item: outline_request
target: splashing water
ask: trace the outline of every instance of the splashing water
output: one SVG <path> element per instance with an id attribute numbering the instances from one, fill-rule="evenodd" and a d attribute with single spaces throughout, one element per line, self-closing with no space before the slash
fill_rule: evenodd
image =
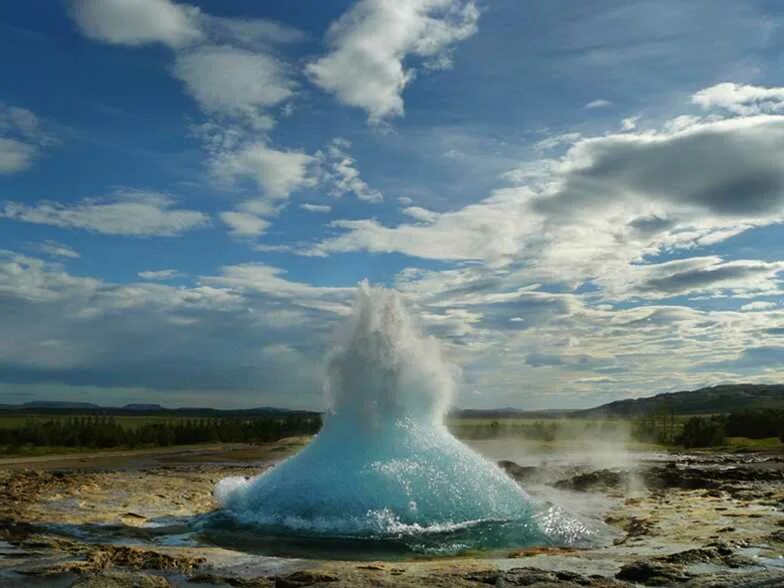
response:
<path id="1" fill-rule="evenodd" d="M 286 537 L 392 541 L 408 550 L 451 553 L 473 548 L 550 543 L 577 543 L 590 533 L 586 527 L 552 509 L 544 511 L 534 509 L 527 494 L 508 475 L 454 438 L 442 422 L 452 396 L 453 378 L 441 357 L 436 340 L 419 335 L 395 292 L 361 283 L 353 310 L 329 359 L 326 389 L 329 406 L 322 431 L 305 449 L 253 479 L 227 478 L 218 483 L 215 494 L 224 508 L 218 515 L 221 524 L 252 529 L 255 535 Z"/>

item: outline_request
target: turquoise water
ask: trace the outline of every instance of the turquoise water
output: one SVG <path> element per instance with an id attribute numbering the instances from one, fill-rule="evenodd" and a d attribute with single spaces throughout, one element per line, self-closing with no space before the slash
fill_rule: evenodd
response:
<path id="1" fill-rule="evenodd" d="M 219 482 L 215 493 L 223 508 L 203 522 L 203 529 L 215 537 L 254 544 L 262 550 L 284 550 L 308 545 L 307 549 L 356 550 L 359 543 L 368 552 L 389 550 L 393 553 L 451 554 L 469 550 L 548 544 L 578 544 L 591 538 L 591 530 L 553 507 L 536 508 L 524 490 L 496 466 L 453 437 L 442 423 L 451 398 L 453 385 L 452 370 L 442 359 L 438 342 L 419 333 L 395 292 L 363 285 L 359 289 L 354 309 L 328 358 L 325 389 L 330 406 L 321 433 L 299 453 L 253 479 L 228 478 Z"/>

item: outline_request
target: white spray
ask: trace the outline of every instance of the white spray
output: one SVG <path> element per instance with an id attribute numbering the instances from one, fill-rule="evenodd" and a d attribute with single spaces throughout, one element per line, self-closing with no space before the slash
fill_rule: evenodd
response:
<path id="1" fill-rule="evenodd" d="M 220 482 L 215 492 L 228 515 L 241 524 L 250 524 L 281 532 L 326 536 L 368 536 L 377 537 L 449 532 L 479 525 L 502 524 L 507 533 L 513 520 L 516 544 L 541 540 L 527 494 L 498 468 L 452 436 L 442 422 L 453 392 L 453 380 L 434 339 L 420 336 L 395 292 L 360 284 L 353 311 L 329 356 L 326 390 L 329 407 L 322 431 L 304 450 L 253 479 L 230 478 Z"/>

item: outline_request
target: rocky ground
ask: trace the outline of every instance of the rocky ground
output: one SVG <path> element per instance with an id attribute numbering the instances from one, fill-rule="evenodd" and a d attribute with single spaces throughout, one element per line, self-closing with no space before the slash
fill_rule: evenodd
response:
<path id="1" fill-rule="evenodd" d="M 269 557 L 195 542 L 187 520 L 215 508 L 212 491 L 217 480 L 230 475 L 252 475 L 302 446 L 304 439 L 292 439 L 261 447 L 216 447 L 163 452 L 31 461 L 9 460 L 0 463 L 0 586 L 156 587 L 161 586 L 444 586 L 673 586 L 784 586 L 784 455 L 769 453 L 673 455 L 644 458 L 622 468 L 604 468 L 565 461 L 530 466 L 503 459 L 499 464 L 539 500 L 552 500 L 604 522 L 611 531 L 606 545 L 589 549 L 533 548 L 483 556 L 382 562 L 330 561 Z"/>

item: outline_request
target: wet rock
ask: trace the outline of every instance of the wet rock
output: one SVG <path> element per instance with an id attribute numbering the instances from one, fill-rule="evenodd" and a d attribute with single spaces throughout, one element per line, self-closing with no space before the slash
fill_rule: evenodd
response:
<path id="1" fill-rule="evenodd" d="M 766 539 L 769 541 L 776 543 L 784 543 L 784 529 L 780 529 L 782 530 L 777 530 L 768 535 Z"/>
<path id="2" fill-rule="evenodd" d="M 0 539 L 14 543 L 20 542 L 26 539 L 36 531 L 36 527 L 30 523 L 9 519 L 2 519 L 0 522 Z"/>
<path id="3" fill-rule="evenodd" d="M 496 570 L 481 570 L 460 575 L 462 579 L 471 582 L 490 585 L 494 586 L 497 585 L 501 577 L 501 572 Z"/>
<path id="4" fill-rule="evenodd" d="M 512 558 L 519 558 L 530 557 L 538 555 L 563 555 L 572 554 L 578 552 L 578 548 L 568 547 L 538 546 L 516 550 L 510 553 L 509 553 L 507 557 Z"/>
<path id="5" fill-rule="evenodd" d="M 129 526 L 141 526 L 147 522 L 147 518 L 142 515 L 137 514 L 132 512 L 128 512 L 123 514 L 119 517 L 122 523 Z"/>
<path id="6" fill-rule="evenodd" d="M 688 581 L 692 576 L 686 573 L 683 566 L 676 565 L 653 561 L 648 561 L 640 560 L 623 566 L 620 571 L 616 574 L 615 578 L 622 581 L 643 584 L 649 586 L 665 586 Z"/>
<path id="7" fill-rule="evenodd" d="M 585 576 L 574 572 L 542 570 L 535 568 L 513 568 L 500 576 L 494 585 L 499 588 L 522 586 L 540 586 L 577 587 L 581 586 L 588 587 L 615 587 L 623 585 L 612 579 L 600 576 Z"/>
<path id="8" fill-rule="evenodd" d="M 757 565 L 754 560 L 735 553 L 734 549 L 728 545 L 723 543 L 718 543 L 714 545 L 702 548 L 691 549 L 660 557 L 655 560 L 659 562 L 683 565 L 690 565 L 703 563 L 726 566 L 726 567 L 735 568 Z"/>
<path id="9" fill-rule="evenodd" d="M 134 569 L 152 569 L 164 571 L 173 571 L 181 573 L 191 573 L 206 560 L 202 557 L 177 556 L 146 549 L 131 547 L 111 545 L 100 546 L 93 552 L 88 554 L 88 561 L 100 569 L 112 566 L 124 567 Z"/>
<path id="10" fill-rule="evenodd" d="M 523 586 L 575 588 L 580 587 L 613 588 L 626 585 L 613 579 L 598 575 L 588 576 L 574 572 L 557 570 L 547 570 L 531 567 L 519 567 L 505 571 L 493 570 L 480 570 L 458 573 L 441 573 L 436 576 L 429 576 L 415 585 L 420 586 L 471 587 L 492 586 L 498 588 L 509 588 Z"/>
<path id="11" fill-rule="evenodd" d="M 96 545 L 61 539 L 53 539 L 45 545 L 71 557 L 47 568 L 31 570 L 33 574 L 55 575 L 69 573 L 86 575 L 116 568 L 124 568 L 128 570 L 151 570 L 189 575 L 193 574 L 201 564 L 205 562 L 205 558 L 182 555 L 173 555 L 143 548 L 114 545 Z"/>
<path id="12" fill-rule="evenodd" d="M 727 458 L 722 461 L 716 460 L 712 463 L 696 463 L 685 460 L 681 462 L 672 462 L 664 466 L 650 467 L 642 473 L 643 482 L 650 488 L 712 489 L 711 495 L 720 496 L 719 489 L 727 491 L 732 490 L 731 486 L 738 483 L 777 482 L 784 480 L 784 469 L 780 462 L 769 461 L 757 463 L 744 463 L 736 457 L 732 461 L 726 456 L 721 456 Z"/>
<path id="13" fill-rule="evenodd" d="M 620 571 L 615 577 L 620 580 L 639 583 L 650 586 L 662 586 L 685 582 L 694 579 L 695 575 L 687 571 L 687 566 L 698 564 L 711 564 L 731 568 L 738 568 L 755 566 L 756 562 L 749 558 L 736 554 L 732 547 L 721 542 L 707 547 L 691 549 L 647 560 L 642 560 L 623 566 Z M 717 579 L 719 575 L 714 575 L 713 579 Z"/>
<path id="14" fill-rule="evenodd" d="M 275 578 L 275 588 L 295 588 L 315 586 L 320 586 L 332 583 L 337 582 L 341 579 L 337 575 L 318 571 L 299 571 L 285 576 Z"/>
<path id="15" fill-rule="evenodd" d="M 497 462 L 498 466 L 502 468 L 508 475 L 518 482 L 530 479 L 536 473 L 537 469 L 535 466 L 521 466 L 513 461 L 507 460 L 502 460 Z"/>
<path id="16" fill-rule="evenodd" d="M 207 584 L 222 586 L 226 585 L 239 588 L 273 588 L 275 584 L 274 580 L 267 578 L 243 578 L 232 576 L 222 576 L 209 573 L 195 575 L 189 578 L 189 582 L 200 585 Z"/>
<path id="17" fill-rule="evenodd" d="M 170 588 L 171 584 L 163 577 L 153 575 L 121 572 L 103 572 L 101 573 L 88 575 L 77 580 L 72 586 L 72 588 Z"/>
<path id="18" fill-rule="evenodd" d="M 613 489 L 630 484 L 629 473 L 606 469 L 590 472 L 578 474 L 570 478 L 558 481 L 554 484 L 555 488 L 584 492 Z"/>
<path id="19" fill-rule="evenodd" d="M 635 517 L 629 517 L 624 523 L 620 525 L 626 534 L 622 537 L 614 540 L 614 545 L 622 545 L 633 539 L 649 535 L 654 525 L 649 519 L 642 519 Z M 605 521 L 609 523 L 616 521 Z"/>

